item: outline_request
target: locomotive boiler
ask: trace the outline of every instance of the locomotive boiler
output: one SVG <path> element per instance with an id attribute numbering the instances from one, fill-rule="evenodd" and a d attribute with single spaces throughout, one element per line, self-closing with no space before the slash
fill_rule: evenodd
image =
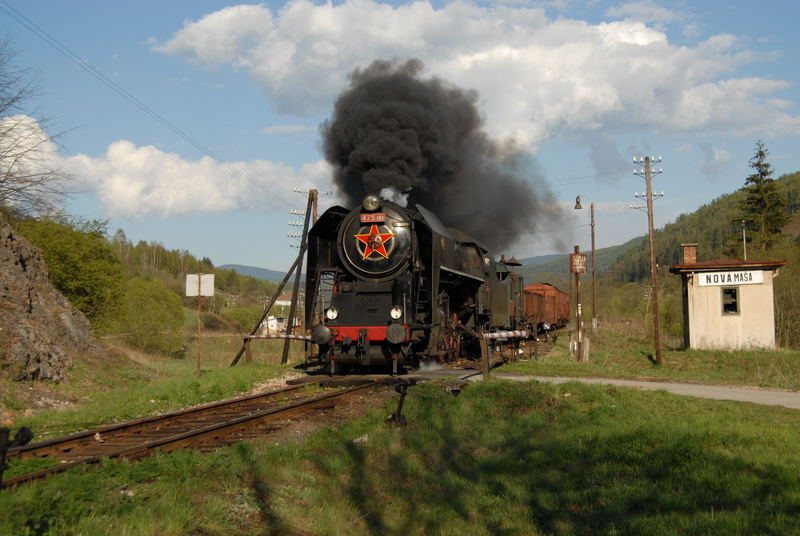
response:
<path id="1" fill-rule="evenodd" d="M 430 211 L 419 205 L 407 209 L 371 195 L 365 198 L 361 206 L 351 210 L 337 206 L 326 210 L 309 232 L 306 289 L 306 326 L 311 326 L 311 338 L 319 347 L 319 357 L 329 363 L 331 372 L 356 367 L 390 367 L 395 373 L 428 360 L 442 361 L 455 360 L 462 354 L 477 355 L 481 335 L 525 328 L 521 277 L 493 259 L 485 246 L 463 232 L 447 227 Z"/>

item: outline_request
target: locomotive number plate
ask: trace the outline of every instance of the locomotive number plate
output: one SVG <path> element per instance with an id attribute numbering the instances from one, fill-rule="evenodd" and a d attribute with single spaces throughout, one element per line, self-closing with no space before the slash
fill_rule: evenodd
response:
<path id="1" fill-rule="evenodd" d="M 360 223 L 381 223 L 385 222 L 386 218 L 386 213 L 369 213 L 365 214 L 360 214 Z"/>

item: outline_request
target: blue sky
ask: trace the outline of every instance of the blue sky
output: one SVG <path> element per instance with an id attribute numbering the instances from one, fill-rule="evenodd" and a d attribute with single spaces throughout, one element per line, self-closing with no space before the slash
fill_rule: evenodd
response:
<path id="1" fill-rule="evenodd" d="M 756 139 L 765 140 L 777 175 L 800 170 L 795 154 L 800 136 L 797 22 L 800 4 L 791 1 L 667 2 L 552 1 L 379 3 L 372 0 L 238 4 L 212 1 L 62 2 L 0 0 L 4 33 L 17 49 L 16 64 L 37 73 L 39 92 L 28 111 L 61 144 L 53 157 L 75 177 L 67 211 L 90 218 L 110 218 L 111 231 L 122 228 L 131 240 L 155 241 L 211 258 L 215 264 L 235 263 L 287 270 L 296 254 L 287 235 L 290 209 L 304 208 L 305 200 L 294 188 L 330 190 L 330 171 L 321 153 L 318 125 L 328 117 L 350 71 L 379 59 L 419 57 L 427 74 L 479 92 L 486 131 L 499 140 L 512 139 L 532 156 L 565 215 L 560 224 L 540 227 L 507 253 L 522 257 L 589 248 L 589 212 L 572 210 L 576 194 L 596 207 L 598 248 L 618 244 L 647 231 L 644 213 L 627 208 L 645 185 L 632 172 L 632 155 L 663 155 L 664 173 L 654 179 L 654 189 L 666 192 L 654 210 L 657 227 L 743 185 Z M 209 151 L 214 159 L 100 82 L 9 15 L 12 7 L 91 66 Z M 325 205 L 338 203 L 335 195 L 321 198 Z"/>

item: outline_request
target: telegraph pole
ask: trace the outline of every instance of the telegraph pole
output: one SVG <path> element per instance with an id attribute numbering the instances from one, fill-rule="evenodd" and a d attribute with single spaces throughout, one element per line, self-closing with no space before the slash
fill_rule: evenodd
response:
<path id="1" fill-rule="evenodd" d="M 292 333 L 294 325 L 294 319 L 298 308 L 300 276 L 301 276 L 303 262 L 302 258 L 307 246 L 307 240 L 309 221 L 312 216 L 312 211 L 315 216 L 318 196 L 316 188 L 308 191 L 308 199 L 300 247 L 300 254 L 296 269 L 290 312 L 287 322 L 286 332 L 288 336 Z M 288 358 L 290 343 L 290 339 L 285 339 L 281 363 L 284 364 L 288 363 Z"/>
<path id="2" fill-rule="evenodd" d="M 594 203 L 590 203 L 591 225 L 591 248 L 592 254 L 591 267 L 592 289 L 592 330 L 596 331 L 598 326 L 597 313 L 596 288 L 596 278 L 595 255 L 596 250 L 595 245 L 595 220 Z"/>
<path id="3" fill-rule="evenodd" d="M 651 161 L 661 162 L 661 157 L 653 157 L 647 156 L 642 159 L 634 157 L 634 164 L 643 165 L 643 170 L 639 168 L 634 168 L 634 174 L 640 176 L 644 176 L 646 183 L 646 195 L 649 237 L 650 260 L 651 294 L 653 301 L 653 320 L 655 355 L 655 364 L 660 366 L 663 362 L 661 344 L 660 321 L 655 248 L 653 216 L 653 194 L 651 186 L 651 175 L 654 173 L 659 174 L 663 172 L 663 168 L 656 171 L 652 170 L 651 165 Z"/>
<path id="4" fill-rule="evenodd" d="M 581 363 L 583 354 L 582 319 L 582 306 L 580 298 L 580 271 L 576 270 L 575 276 L 576 298 L 576 324 L 577 342 L 576 349 L 577 361 Z M 574 254 L 576 255 L 580 254 L 579 246 L 575 245 L 574 248 Z"/>

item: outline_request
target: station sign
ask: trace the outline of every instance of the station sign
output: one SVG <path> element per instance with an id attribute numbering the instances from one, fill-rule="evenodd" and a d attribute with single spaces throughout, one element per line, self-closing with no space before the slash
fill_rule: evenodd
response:
<path id="1" fill-rule="evenodd" d="M 583 274 L 587 273 L 587 255 L 575 253 L 576 254 L 570 254 L 570 273 L 575 274 Z"/>
<path id="2" fill-rule="evenodd" d="M 705 286 L 730 286 L 754 284 L 763 284 L 763 270 L 745 270 L 743 271 L 705 272 L 696 273 L 695 275 L 698 279 L 698 285 L 702 287 Z"/>
<path id="3" fill-rule="evenodd" d="M 186 274 L 186 290 L 185 294 L 187 297 L 208 296 L 214 296 L 214 274 Z"/>

